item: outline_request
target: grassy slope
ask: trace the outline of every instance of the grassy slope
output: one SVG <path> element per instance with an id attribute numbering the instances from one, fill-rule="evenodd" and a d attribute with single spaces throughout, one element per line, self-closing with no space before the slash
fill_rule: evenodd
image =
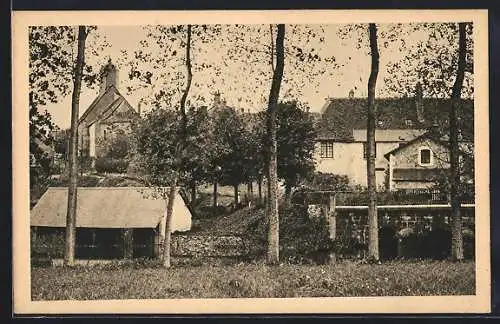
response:
<path id="1" fill-rule="evenodd" d="M 125 266 L 79 267 L 72 269 L 62 268 L 33 268 L 31 273 L 32 279 L 32 300 L 99 299 L 186 298 L 281 297 L 380 296 L 425 295 L 472 295 L 475 291 L 475 276 L 474 263 L 455 263 L 432 261 L 394 262 L 378 265 L 360 264 L 349 262 L 332 265 L 316 266 L 300 265 L 286 265 L 271 267 L 260 264 L 245 264 L 222 267 L 205 266 L 197 267 L 177 267 L 167 270 L 161 268 Z"/>

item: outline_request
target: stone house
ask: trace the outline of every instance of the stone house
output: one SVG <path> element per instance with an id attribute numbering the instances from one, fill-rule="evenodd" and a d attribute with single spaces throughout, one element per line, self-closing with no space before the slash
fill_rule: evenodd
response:
<path id="1" fill-rule="evenodd" d="M 118 71 L 114 64 L 109 60 L 107 64 L 101 68 L 101 80 L 99 94 L 79 119 L 78 131 L 79 137 L 78 144 L 80 156 L 96 159 L 106 154 L 107 146 L 114 137 L 131 132 L 132 123 L 140 117 L 140 111 L 136 111 L 118 90 Z"/>
<path id="2" fill-rule="evenodd" d="M 448 176 L 450 168 L 449 155 L 449 142 L 447 136 L 443 136 L 431 130 L 423 134 L 406 143 L 402 144 L 383 155 L 388 162 L 388 188 L 391 190 L 414 189 L 427 189 L 432 187 L 441 179 Z M 473 142 L 468 140 L 464 140 L 460 142 L 461 155 L 460 159 L 469 158 L 473 157 Z"/>
<path id="3" fill-rule="evenodd" d="M 318 131 L 318 136 L 316 153 L 317 171 L 348 176 L 352 185 L 366 186 L 366 116 L 367 98 L 356 98 L 352 90 L 347 98 L 327 98 L 325 103 L 316 119 Z M 377 98 L 375 102 L 377 110 L 376 132 L 375 136 L 376 146 L 376 182 L 379 187 L 389 188 L 389 161 L 385 158 L 386 154 L 420 137 L 435 125 L 446 127 L 448 123 L 448 116 L 451 103 L 451 99 L 429 98 L 423 98 L 421 85 L 417 84 L 415 97 L 389 98 Z M 463 99 L 461 108 L 459 124 L 464 141 L 473 142 L 473 131 L 474 117 L 473 100 Z M 410 152 L 409 148 L 399 153 Z M 391 188 L 397 189 L 398 185 Z"/>

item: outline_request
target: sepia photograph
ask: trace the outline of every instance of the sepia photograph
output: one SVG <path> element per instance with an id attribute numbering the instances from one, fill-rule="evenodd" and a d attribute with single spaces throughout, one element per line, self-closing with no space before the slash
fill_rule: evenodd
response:
<path id="1" fill-rule="evenodd" d="M 13 39 L 14 309 L 22 313 L 231 313 L 488 312 L 490 308 L 489 181 L 487 10 L 393 11 L 309 11 L 275 12 L 134 12 L 14 12 Z"/>

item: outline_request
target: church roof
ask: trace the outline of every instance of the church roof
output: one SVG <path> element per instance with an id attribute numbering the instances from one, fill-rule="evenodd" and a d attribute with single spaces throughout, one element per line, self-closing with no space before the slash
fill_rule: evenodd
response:
<path id="1" fill-rule="evenodd" d="M 98 95 L 79 119 L 79 123 L 85 122 L 88 124 L 92 124 L 95 120 L 100 119 L 102 120 L 109 119 L 117 109 L 124 108 L 128 112 L 127 116 L 123 116 L 123 121 L 138 117 L 137 112 L 123 96 L 114 85 L 110 85 L 104 92 Z"/>

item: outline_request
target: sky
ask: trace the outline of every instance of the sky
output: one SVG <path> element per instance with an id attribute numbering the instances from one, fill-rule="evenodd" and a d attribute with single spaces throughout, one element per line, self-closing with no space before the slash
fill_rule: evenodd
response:
<path id="1" fill-rule="evenodd" d="M 319 62 L 312 64 L 299 63 L 292 57 L 285 61 L 284 79 L 280 98 L 284 99 L 288 95 L 308 105 L 311 111 L 319 112 L 327 97 L 347 97 L 350 90 L 354 90 L 355 97 L 366 97 L 371 60 L 365 39 L 359 40 L 357 34 L 346 37 L 339 36 L 339 25 L 330 25 L 322 26 L 310 25 L 287 29 L 285 48 L 290 51 L 294 45 L 313 49 L 322 57 L 335 57 L 335 62 Z M 272 71 L 269 61 L 270 54 L 264 52 L 270 43 L 271 34 L 265 27 L 258 34 L 253 27 L 241 35 L 240 43 L 253 46 L 262 51 L 247 59 L 240 57 L 233 60 L 225 54 L 229 47 L 234 47 L 233 41 L 236 37 L 229 33 L 203 44 L 193 35 L 193 63 L 210 62 L 221 67 L 219 75 L 209 69 L 194 72 L 192 89 L 189 97 L 194 99 L 198 93 L 207 98 L 213 96 L 214 91 L 220 91 L 228 104 L 250 111 L 255 111 L 263 109 L 269 93 Z M 119 90 L 136 109 L 141 98 L 151 96 L 152 86 L 129 92 L 127 87 L 137 85 L 138 81 L 131 81 L 128 76 L 130 68 L 128 62 L 134 61 L 134 52 L 141 49 L 152 54 L 152 57 L 162 57 L 165 53 L 151 40 L 146 48 L 141 46 L 140 41 L 147 39 L 147 31 L 141 26 L 102 26 L 98 28 L 99 35 L 110 45 L 100 50 L 98 56 L 87 54 L 86 60 L 88 64 L 98 67 L 110 58 L 119 68 Z M 389 76 L 384 67 L 390 62 L 398 59 L 405 55 L 396 44 L 387 48 L 380 45 L 380 68 L 377 87 L 377 95 L 384 95 L 384 78 Z M 57 103 L 44 107 L 52 116 L 54 123 L 61 128 L 68 128 L 70 124 L 71 93 Z M 178 64 L 177 68 L 167 71 L 149 66 L 156 76 L 156 89 L 175 86 L 173 80 L 177 74 L 183 75 L 183 64 Z M 80 100 L 80 116 L 86 110 L 97 95 L 98 87 L 91 89 L 83 85 Z M 307 41 L 304 32 L 310 29 L 325 39 L 321 43 L 317 37 Z M 427 35 L 415 34 L 409 42 L 417 42 L 425 39 Z M 182 83 L 176 86 L 182 90 Z M 255 80 L 260 80 L 262 84 L 257 84 Z M 90 37 L 86 43 L 92 42 Z M 300 94 L 294 93 L 298 89 Z M 359 42 L 362 46 L 357 48 Z"/>

